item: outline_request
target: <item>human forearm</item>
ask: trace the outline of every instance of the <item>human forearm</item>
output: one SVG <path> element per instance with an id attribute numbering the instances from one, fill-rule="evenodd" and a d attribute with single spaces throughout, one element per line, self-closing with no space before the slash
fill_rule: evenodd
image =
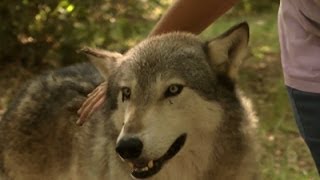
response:
<path id="1" fill-rule="evenodd" d="M 215 20 L 222 15 L 237 3 L 240 0 L 223 0 L 225 1 L 217 0 L 176 0 L 172 6 L 170 7 L 157 24 L 150 34 L 150 36 L 164 33 L 172 31 L 185 31 L 190 32 L 195 34 L 199 34 L 201 32 L 207 27 Z"/>

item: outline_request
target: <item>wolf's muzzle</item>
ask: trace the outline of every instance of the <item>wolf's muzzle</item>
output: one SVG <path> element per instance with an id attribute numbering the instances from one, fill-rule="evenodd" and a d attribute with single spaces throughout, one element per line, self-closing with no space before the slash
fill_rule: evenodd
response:
<path id="1" fill-rule="evenodd" d="M 117 143 L 116 148 L 116 152 L 122 157 L 120 158 L 127 159 L 133 159 L 137 158 L 141 155 L 143 147 L 143 143 L 138 138 L 132 137 L 130 138 L 123 138 Z"/>

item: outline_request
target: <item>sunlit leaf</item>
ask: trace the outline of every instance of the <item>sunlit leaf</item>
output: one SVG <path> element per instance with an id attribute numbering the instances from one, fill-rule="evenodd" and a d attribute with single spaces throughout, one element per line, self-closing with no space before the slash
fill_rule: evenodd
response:
<path id="1" fill-rule="evenodd" d="M 73 11 L 74 9 L 74 5 L 71 4 L 69 5 L 68 6 L 66 9 L 68 13 L 69 11 L 69 13 Z"/>

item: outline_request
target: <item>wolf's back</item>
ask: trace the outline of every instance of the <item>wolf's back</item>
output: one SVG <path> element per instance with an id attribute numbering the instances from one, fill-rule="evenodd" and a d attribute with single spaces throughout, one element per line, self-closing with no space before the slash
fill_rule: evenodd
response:
<path id="1" fill-rule="evenodd" d="M 55 168 L 61 169 L 66 168 L 71 162 L 71 156 L 72 152 L 75 148 L 76 136 L 80 128 L 75 126 L 75 122 L 77 117 L 76 112 L 88 93 L 92 91 L 103 79 L 93 65 L 88 63 L 76 65 L 64 68 L 45 74 L 34 79 L 24 85 L 9 105 L 0 124 L 0 179 L 2 174 L 17 174 L 18 170 L 22 174 L 30 174 L 30 179 L 37 178 L 31 174 L 36 174 L 40 171 Z M 24 172 L 31 170 L 35 172 Z M 13 179 L 20 179 L 18 176 Z M 27 177 L 22 179 L 28 179 Z"/>

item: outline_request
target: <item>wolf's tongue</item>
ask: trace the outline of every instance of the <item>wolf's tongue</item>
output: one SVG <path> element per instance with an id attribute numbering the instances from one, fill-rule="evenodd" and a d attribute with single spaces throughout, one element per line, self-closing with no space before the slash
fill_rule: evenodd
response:
<path id="1" fill-rule="evenodd" d="M 154 164 L 153 160 L 151 160 L 150 162 L 149 160 L 148 166 L 149 168 L 153 168 Z"/>

